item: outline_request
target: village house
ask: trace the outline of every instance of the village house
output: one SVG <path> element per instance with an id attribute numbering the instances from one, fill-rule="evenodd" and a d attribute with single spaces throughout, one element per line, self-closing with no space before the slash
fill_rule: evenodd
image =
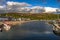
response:
<path id="1" fill-rule="evenodd" d="M 11 21 L 12 19 L 12 17 L 0 17 L 0 21 Z"/>

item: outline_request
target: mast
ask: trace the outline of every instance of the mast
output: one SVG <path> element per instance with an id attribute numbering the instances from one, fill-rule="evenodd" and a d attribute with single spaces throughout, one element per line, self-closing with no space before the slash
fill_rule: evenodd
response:
<path id="1" fill-rule="evenodd" d="M 60 10 L 59 12 L 60 6 L 60 0 L 57 0 L 58 5 L 59 9 L 56 10 L 58 14 L 58 18 L 59 20 L 59 16 Z"/>
<path id="2" fill-rule="evenodd" d="M 57 18 L 59 21 L 59 13 L 58 9 L 56 9 L 57 13 Z"/>

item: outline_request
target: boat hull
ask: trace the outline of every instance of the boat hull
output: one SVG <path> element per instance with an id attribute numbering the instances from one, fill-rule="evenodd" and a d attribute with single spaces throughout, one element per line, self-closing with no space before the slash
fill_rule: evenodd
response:
<path id="1" fill-rule="evenodd" d="M 4 24 L 4 27 L 3 27 L 5 31 L 9 31 L 11 28 L 11 26 L 6 24 Z"/>

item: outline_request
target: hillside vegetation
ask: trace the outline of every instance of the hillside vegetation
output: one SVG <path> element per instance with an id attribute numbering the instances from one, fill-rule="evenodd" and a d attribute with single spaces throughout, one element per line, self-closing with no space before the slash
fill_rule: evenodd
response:
<path id="1" fill-rule="evenodd" d="M 58 19 L 58 16 L 60 19 L 60 14 L 58 15 L 59 14 L 47 13 L 41 13 L 37 14 L 25 13 L 6 13 L 4 14 L 0 14 L 0 17 L 9 17 L 10 16 L 14 18 L 30 18 L 32 20 L 53 20 Z"/>

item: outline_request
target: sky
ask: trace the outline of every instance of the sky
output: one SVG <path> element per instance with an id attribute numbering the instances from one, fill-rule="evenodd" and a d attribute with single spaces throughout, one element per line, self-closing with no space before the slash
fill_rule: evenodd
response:
<path id="1" fill-rule="evenodd" d="M 34 9 L 32 11 L 35 9 L 37 9 L 37 11 L 41 9 L 41 8 L 46 10 L 44 11 L 47 12 L 55 12 L 57 11 L 55 10 L 60 8 L 60 0 L 0 0 L 0 12 L 7 12 L 7 10 L 10 12 L 14 12 L 27 11 L 31 11 L 29 10 Z M 7 8 L 7 9 L 6 10 L 6 8 Z M 34 10 L 34 12 L 35 12 L 35 11 Z"/>
<path id="2" fill-rule="evenodd" d="M 32 5 L 33 6 L 38 6 L 49 7 L 59 8 L 60 2 L 60 0 L 6 0 L 9 1 L 20 2 L 25 2 Z"/>

